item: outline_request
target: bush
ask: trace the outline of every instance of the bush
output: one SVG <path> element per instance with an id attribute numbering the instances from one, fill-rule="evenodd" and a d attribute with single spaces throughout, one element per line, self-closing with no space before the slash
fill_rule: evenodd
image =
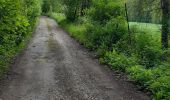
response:
<path id="1" fill-rule="evenodd" d="M 92 46 L 90 46 L 94 49 L 95 49 L 99 48 L 101 45 L 105 45 L 107 47 L 106 50 L 112 50 L 113 44 L 117 43 L 120 39 L 126 35 L 127 33 L 125 26 L 126 25 L 125 22 L 124 18 L 120 17 L 116 18 L 113 18 L 106 23 L 106 25 L 100 25 L 92 22 L 86 25 L 87 29 L 87 30 L 86 34 L 88 39 Z"/>
<path id="2" fill-rule="evenodd" d="M 51 8 L 51 2 L 48 0 L 43 0 L 42 8 L 42 12 L 44 15 L 49 13 L 51 9 L 50 6 Z"/>
<path id="3" fill-rule="evenodd" d="M 126 69 L 126 72 L 129 74 L 130 78 L 134 80 L 141 85 L 151 91 L 154 95 L 154 100 L 169 100 L 170 96 L 169 97 L 170 91 L 169 92 L 170 88 L 170 67 L 160 66 L 156 68 L 150 69 L 146 69 L 142 66 L 132 66 L 134 67 L 130 67 Z"/>
<path id="4" fill-rule="evenodd" d="M 136 66 L 130 67 L 126 69 L 126 71 L 130 76 L 130 78 L 138 82 L 139 84 L 145 86 L 143 87 L 147 87 L 148 86 L 150 81 L 152 80 L 154 75 L 153 76 L 152 70 L 146 70 L 143 66 L 137 65 Z"/>
<path id="5" fill-rule="evenodd" d="M 149 87 L 154 95 L 155 100 L 157 100 L 166 99 L 166 100 L 170 99 L 170 90 L 169 92 L 170 88 L 170 83 L 169 85 L 170 81 L 170 76 L 162 76 L 158 78 L 154 80 L 153 79 L 152 85 L 151 83 Z"/>
<path id="6" fill-rule="evenodd" d="M 106 52 L 104 59 L 104 60 L 107 64 L 111 65 L 112 68 L 117 69 L 124 71 L 125 71 L 125 70 L 127 67 L 136 65 L 138 61 L 137 60 L 135 57 L 127 57 L 124 55 L 120 53 L 116 52 L 116 50 L 111 51 L 113 52 Z"/>
<path id="7" fill-rule="evenodd" d="M 80 43 L 84 44 L 86 41 L 86 35 L 85 37 L 86 27 L 84 25 L 74 24 L 70 24 L 67 30 L 69 31 L 71 36 L 77 39 Z"/>
<path id="8" fill-rule="evenodd" d="M 162 59 L 161 58 L 163 54 L 163 51 L 162 51 L 160 46 L 158 44 L 160 43 L 155 42 L 156 40 L 150 35 L 145 31 L 140 31 L 137 29 L 135 29 L 135 33 L 132 34 L 136 36 L 135 37 L 134 42 L 132 47 L 134 52 L 137 54 L 140 59 L 140 62 L 139 63 L 144 66 L 148 68 L 151 67 L 157 66 L 157 65 L 161 64 Z"/>
<path id="9" fill-rule="evenodd" d="M 0 34 L 1 32 L 0 37 L 0 75 L 7 69 L 7 65 L 11 57 L 13 57 L 23 46 L 23 44 L 31 34 L 29 33 L 31 33 L 36 22 L 37 18 L 40 14 L 40 8 L 41 10 L 40 4 L 40 0 L 21 0 L 23 1 L 17 0 L 0 0 Z M 26 6 L 28 7 L 25 7 Z"/>
<path id="10" fill-rule="evenodd" d="M 51 17 L 57 21 L 59 23 L 64 20 L 66 19 L 64 14 L 60 13 L 53 13 L 49 16 Z"/>
<path id="11" fill-rule="evenodd" d="M 35 22 L 36 24 L 37 19 L 41 14 L 41 10 L 42 0 L 22 0 L 24 1 L 23 5 L 22 5 L 25 12 L 23 12 L 27 15 L 25 15 L 27 18 L 30 24 L 31 28 L 31 31 L 35 26 Z"/>
<path id="12" fill-rule="evenodd" d="M 92 20 L 100 24 L 104 24 L 108 22 L 110 20 L 111 20 L 112 17 L 117 18 L 118 16 L 122 16 L 124 13 L 123 4 L 122 6 L 121 2 L 117 2 L 110 0 L 106 0 L 108 1 L 103 0 L 97 1 L 99 0 L 93 0 L 92 6 L 89 10 L 88 8 L 88 14 L 91 18 Z"/>

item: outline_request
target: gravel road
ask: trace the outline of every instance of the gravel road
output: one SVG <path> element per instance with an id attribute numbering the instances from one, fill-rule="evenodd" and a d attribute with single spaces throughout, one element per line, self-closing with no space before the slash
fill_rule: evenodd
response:
<path id="1" fill-rule="evenodd" d="M 22 52 L 19 57 L 17 57 L 14 63 L 11 67 L 11 69 L 7 76 L 0 81 L 0 100 L 149 100 L 149 97 L 144 94 L 136 89 L 134 85 L 128 82 L 124 82 L 116 78 L 115 72 L 110 70 L 108 67 L 98 64 L 98 61 L 91 57 L 89 52 L 67 34 L 64 30 L 60 28 L 54 20 L 46 17 L 42 16 L 33 37 L 30 41 L 27 48 Z"/>

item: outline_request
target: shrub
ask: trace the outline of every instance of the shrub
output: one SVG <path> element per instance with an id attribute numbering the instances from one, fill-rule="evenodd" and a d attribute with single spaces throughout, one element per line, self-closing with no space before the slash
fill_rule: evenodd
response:
<path id="1" fill-rule="evenodd" d="M 130 78 L 136 81 L 141 85 L 145 87 L 147 87 L 150 83 L 150 82 L 153 78 L 154 74 L 153 76 L 152 70 L 148 69 L 147 71 L 143 66 L 137 65 L 135 66 L 133 66 L 126 69 L 126 71 L 130 76 Z"/>
<path id="2" fill-rule="evenodd" d="M 137 66 L 133 66 L 126 69 L 126 71 L 130 77 L 130 78 L 134 80 L 142 86 L 146 88 L 151 91 L 152 91 L 154 100 L 169 100 L 170 96 L 169 98 L 170 90 L 169 92 L 170 88 L 170 67 L 162 66 L 157 67 L 152 69 L 146 69 L 142 66 L 138 65 Z"/>
<path id="3" fill-rule="evenodd" d="M 32 34 L 30 34 L 36 22 L 37 18 L 40 14 L 40 10 L 41 8 L 40 4 L 40 0 L 0 0 L 0 34 L 0 74 L 2 74 L 7 68 L 6 64 L 7 65 L 11 57 L 13 57 L 23 46 L 23 42 Z"/>
<path id="4" fill-rule="evenodd" d="M 165 99 L 163 100 L 167 99 L 166 100 L 170 99 L 170 90 L 169 92 L 170 88 L 170 83 L 169 85 L 170 81 L 170 76 L 162 76 L 158 78 L 153 80 L 152 85 L 151 83 L 149 87 L 154 95 L 155 100 L 158 100 Z"/>
<path id="5" fill-rule="evenodd" d="M 49 13 L 51 9 L 50 10 L 51 4 L 52 3 L 48 0 L 43 0 L 42 9 L 42 13 L 44 14 L 48 14 Z"/>
<path id="6" fill-rule="evenodd" d="M 88 8 L 88 14 L 91 18 L 92 20 L 100 24 L 104 24 L 108 21 L 113 17 L 116 18 L 117 16 L 121 16 L 125 13 L 123 12 L 124 10 L 122 6 L 124 6 L 120 3 L 122 2 L 117 2 L 110 0 L 106 0 L 108 1 L 103 0 L 97 1 L 99 0 L 93 0 L 92 6 L 89 10 Z"/>
<path id="7" fill-rule="evenodd" d="M 106 23 L 106 25 L 100 25 L 92 22 L 87 25 L 86 28 L 87 26 L 87 31 L 86 33 L 87 37 L 93 48 L 93 49 L 97 49 L 98 48 L 102 45 L 105 45 L 107 47 L 106 50 L 112 50 L 113 44 L 117 43 L 120 39 L 126 35 L 127 33 L 125 26 L 126 25 L 125 22 L 124 18 L 120 17 L 116 18 L 113 18 Z"/>
<path id="8" fill-rule="evenodd" d="M 85 43 L 86 39 L 85 35 L 86 29 L 87 28 L 83 25 L 75 24 L 70 24 L 68 30 L 69 31 L 71 36 L 75 37 L 80 43 Z"/>
<path id="9" fill-rule="evenodd" d="M 135 57 L 127 57 L 124 55 L 120 53 L 116 52 L 116 50 L 114 50 L 110 52 L 106 52 L 104 59 L 104 61 L 110 65 L 111 65 L 112 68 L 117 69 L 124 71 L 127 67 L 136 65 L 138 61 L 137 60 Z"/>
<path id="10" fill-rule="evenodd" d="M 25 11 L 23 11 L 28 20 L 31 27 L 31 30 L 34 28 L 38 17 L 40 16 L 41 12 L 41 10 L 42 0 L 23 0 L 24 2 L 22 5 L 24 10 Z"/>
<path id="11" fill-rule="evenodd" d="M 140 33 L 134 33 L 135 37 L 135 42 L 133 47 L 136 52 L 136 53 L 140 59 L 140 64 L 148 68 L 151 67 L 153 67 L 159 65 L 161 62 L 161 57 L 163 53 L 160 47 L 156 41 L 155 43 L 155 39 L 152 36 L 148 34 L 144 31 L 140 31 Z"/>
<path id="12" fill-rule="evenodd" d="M 65 15 L 61 13 L 53 13 L 49 16 L 52 17 L 54 19 L 59 23 L 64 20 L 65 20 Z"/>

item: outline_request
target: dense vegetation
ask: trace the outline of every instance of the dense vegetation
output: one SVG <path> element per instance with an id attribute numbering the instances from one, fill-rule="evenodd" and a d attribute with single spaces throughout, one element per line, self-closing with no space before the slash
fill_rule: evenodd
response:
<path id="1" fill-rule="evenodd" d="M 167 39 L 169 30 L 167 30 L 169 27 L 169 13 L 168 2 L 165 0 L 129 0 L 125 1 L 115 0 L 55 0 L 57 5 L 53 4 L 49 9 L 51 9 L 54 7 L 59 9 L 55 10 L 50 10 L 53 12 L 44 12 L 46 13 L 58 21 L 59 24 L 69 32 L 71 36 L 78 40 L 80 43 L 84 45 L 91 50 L 95 50 L 99 58 L 100 63 L 110 65 L 114 69 L 120 70 L 124 72 L 133 80 L 138 84 L 142 86 L 141 88 L 152 92 L 154 100 L 158 100 L 163 99 L 170 100 L 170 50 L 167 45 Z M 168 14 L 162 14 L 165 10 Z M 125 9 L 125 2 L 127 5 L 127 9 Z M 47 3 L 48 1 L 50 5 L 50 1 L 46 0 Z M 127 22 L 127 20 L 131 21 L 133 22 Z M 130 28 L 127 27 L 129 23 Z M 46 4 L 43 5 L 47 8 Z M 164 21 L 168 21 L 165 23 Z"/>
<path id="2" fill-rule="evenodd" d="M 32 32 L 36 23 L 37 19 L 41 12 L 41 1 L 39 0 L 0 0 L 0 75 L 3 74 L 4 71 L 7 70 L 7 64 L 8 64 L 10 59 L 22 48 L 24 47 L 26 42 L 31 35 Z"/>
<path id="3" fill-rule="evenodd" d="M 26 42 L 31 35 L 42 9 L 44 15 L 47 15 L 55 19 L 64 28 L 70 33 L 70 35 L 76 39 L 82 44 L 91 50 L 96 51 L 98 57 L 101 64 L 106 64 L 113 68 L 124 72 L 128 75 L 131 80 L 143 87 L 140 88 L 152 92 L 154 100 L 163 100 L 161 99 L 170 100 L 170 49 L 168 45 L 168 36 L 170 33 L 170 4 L 169 0 L 43 0 L 43 2 L 40 0 L 0 0 L 0 76 L 7 69 L 7 65 L 12 57 L 22 48 L 24 47 Z"/>

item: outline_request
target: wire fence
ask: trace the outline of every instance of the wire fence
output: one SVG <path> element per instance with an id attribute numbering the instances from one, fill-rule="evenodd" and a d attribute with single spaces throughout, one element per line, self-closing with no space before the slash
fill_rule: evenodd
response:
<path id="1" fill-rule="evenodd" d="M 133 2 L 127 2 L 125 5 L 126 14 L 128 23 L 130 28 L 134 26 L 136 26 L 141 30 L 146 30 L 150 31 L 149 30 L 160 34 L 161 32 L 162 15 L 161 7 L 161 3 L 159 2 L 146 2 L 144 5 L 146 6 L 144 7 L 143 8 L 141 3 L 140 6 L 139 6 Z"/>

